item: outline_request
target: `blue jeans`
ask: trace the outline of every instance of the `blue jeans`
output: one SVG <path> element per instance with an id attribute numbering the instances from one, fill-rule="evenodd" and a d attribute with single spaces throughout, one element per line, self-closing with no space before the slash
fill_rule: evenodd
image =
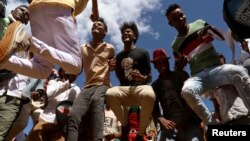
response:
<path id="1" fill-rule="evenodd" d="M 68 130 L 67 141 L 77 141 L 78 139 L 78 134 L 79 126 L 82 121 L 82 118 L 85 117 L 87 112 L 90 112 L 91 120 L 92 121 L 84 121 L 87 122 L 91 122 L 91 126 L 92 130 L 93 141 L 102 141 L 103 137 L 104 116 L 104 98 L 106 91 L 109 87 L 104 85 L 100 85 L 102 86 L 94 86 L 83 90 L 79 95 L 75 101 L 73 105 L 72 109 L 68 123 Z"/>
<path id="2" fill-rule="evenodd" d="M 205 92 L 209 90 L 217 87 L 223 85 L 229 84 L 233 84 L 236 88 L 245 105 L 249 110 L 250 108 L 250 81 L 249 76 L 247 71 L 244 67 L 236 65 L 228 64 L 224 64 L 224 65 L 207 68 L 193 76 L 184 82 L 184 85 L 182 89 L 182 96 L 195 113 L 198 115 L 205 124 L 212 122 L 212 117 L 210 112 L 206 106 L 203 102 L 200 96 Z"/>

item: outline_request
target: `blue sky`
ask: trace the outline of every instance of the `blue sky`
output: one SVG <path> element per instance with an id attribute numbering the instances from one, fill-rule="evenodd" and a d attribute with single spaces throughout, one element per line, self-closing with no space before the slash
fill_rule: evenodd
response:
<path id="1" fill-rule="evenodd" d="M 180 5 L 183 9 L 187 17 L 187 21 L 191 22 L 197 19 L 202 19 L 206 21 L 210 24 L 216 26 L 220 28 L 224 31 L 228 30 L 227 26 L 223 20 L 222 13 L 222 8 L 223 0 L 119 0 L 115 1 L 111 0 L 99 0 L 99 10 L 100 14 L 107 22 L 109 29 L 107 37 L 105 38 L 106 42 L 109 42 L 115 45 L 117 54 L 122 50 L 122 44 L 120 38 L 119 26 L 122 22 L 127 21 L 134 21 L 138 24 L 141 34 L 139 38 L 137 43 L 137 47 L 144 48 L 149 51 L 151 59 L 153 50 L 157 48 L 165 48 L 171 58 L 171 68 L 173 65 L 173 57 L 171 49 L 171 44 L 176 34 L 175 29 L 169 26 L 165 17 L 164 13 L 169 4 L 176 3 Z M 89 17 L 91 9 L 91 3 L 89 3 L 86 9 L 81 15 L 77 16 L 79 36 L 81 40 L 81 43 L 85 43 L 91 39 L 90 32 L 91 27 L 92 23 L 90 22 Z M 215 41 L 214 44 L 217 51 L 223 53 L 226 57 L 227 61 L 229 62 L 232 55 L 229 49 L 224 42 L 220 41 Z M 19 0 L 9 0 L 8 8 L 8 12 L 12 9 L 19 4 L 24 3 Z M 77 80 L 78 87 L 82 87 L 84 82 L 84 76 L 80 75 Z M 112 84 L 115 85 L 119 85 L 119 84 L 113 72 L 111 75 Z M 153 81 L 158 77 L 158 72 L 152 67 Z M 205 101 L 211 110 L 213 109 L 210 102 Z M 30 123 L 29 126 L 25 131 L 28 132 L 30 129 Z M 188 73 L 189 71 L 187 66 Z"/>

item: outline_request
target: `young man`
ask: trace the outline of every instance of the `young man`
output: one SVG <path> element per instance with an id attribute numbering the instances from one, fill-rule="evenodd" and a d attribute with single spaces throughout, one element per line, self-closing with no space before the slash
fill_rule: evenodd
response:
<path id="1" fill-rule="evenodd" d="M 3 87 L 3 82 L 1 83 L 0 92 L 0 136 L 0 141 L 5 141 L 7 135 L 19 113 L 23 105 L 23 103 L 21 97 L 22 89 L 24 89 L 25 88 L 28 77 L 18 74 L 16 76 L 11 79 L 8 82 L 7 81 Z"/>
<path id="2" fill-rule="evenodd" d="M 181 96 L 181 90 L 185 80 L 189 79 L 189 75 L 183 70 L 177 70 L 171 71 L 169 67 L 169 58 L 165 50 L 161 48 L 158 49 L 154 50 L 152 63 L 153 63 L 155 68 L 159 73 L 158 79 L 153 82 L 152 86 L 156 94 L 156 98 L 153 115 L 154 119 L 160 123 L 161 132 L 159 141 L 174 140 L 172 141 L 179 140 L 191 141 L 195 139 L 202 140 L 202 133 L 200 127 L 201 121 L 196 115 L 190 108 L 185 101 Z M 160 114 L 160 108 L 162 108 L 162 114 Z"/>
<path id="3" fill-rule="evenodd" d="M 114 113 L 111 109 L 106 103 L 105 106 L 105 111 L 104 109 L 105 117 L 103 133 L 103 141 L 116 141 L 116 140 L 121 138 L 122 134 L 121 128 L 121 124 L 120 121 L 117 120 L 117 118 Z"/>
<path id="4" fill-rule="evenodd" d="M 81 57 L 80 48 L 79 38 L 77 32 L 77 26 L 76 22 L 75 17 L 83 11 L 87 4 L 88 0 L 69 0 L 65 1 L 61 0 L 48 0 L 44 1 L 38 0 L 32 0 L 29 7 L 30 13 L 30 21 L 32 36 L 27 35 L 21 23 L 17 22 L 13 23 L 8 29 L 4 37 L 0 42 L 0 67 L 25 75 L 36 78 L 47 78 L 51 72 L 53 65 L 57 65 L 61 67 L 66 71 L 71 74 L 78 74 L 82 69 L 82 61 Z M 28 50 L 34 53 L 34 57 L 33 61 L 25 60 L 21 59 L 11 55 L 12 53 L 21 50 Z M 97 1 L 97 0 L 93 0 L 93 7 Z M 97 14 L 93 13 L 94 20 L 96 19 L 96 15 Z"/>
<path id="5" fill-rule="evenodd" d="M 72 112 L 71 112 L 68 124 L 68 130 L 67 141 L 77 141 L 79 133 L 78 132 L 81 122 L 85 122 L 81 120 L 87 115 L 88 111 L 91 117 L 91 121 L 84 121 L 87 122 L 91 122 L 92 132 L 92 137 L 93 137 L 92 141 L 102 141 L 103 137 L 104 115 L 104 96 L 108 88 L 111 87 L 110 76 L 110 72 L 112 69 L 109 65 L 109 60 L 114 57 L 115 53 L 115 49 L 112 45 L 105 42 L 102 40 L 105 38 L 107 31 L 107 26 L 105 22 L 101 17 L 97 20 L 93 22 L 92 29 L 92 41 L 87 44 L 82 45 L 82 49 L 83 63 L 86 79 L 83 90 L 73 105 Z"/>
<path id="6" fill-rule="evenodd" d="M 151 71 L 149 55 L 147 51 L 141 48 L 136 48 L 135 44 L 139 36 L 139 33 L 136 24 L 133 22 L 129 22 L 123 24 L 120 29 L 121 33 L 121 38 L 124 44 L 124 50 L 119 53 L 116 57 L 116 65 L 115 69 L 116 75 L 120 82 L 120 86 L 116 86 L 109 89 L 106 93 L 106 101 L 113 111 L 122 125 L 122 132 L 126 132 L 127 128 L 126 129 L 128 113 L 126 106 L 141 106 L 140 117 L 144 117 L 140 119 L 138 135 L 136 140 L 143 140 L 143 136 L 145 135 L 145 131 L 148 125 L 153 108 L 155 96 L 154 92 L 151 86 L 147 84 L 151 81 Z"/>
<path id="7" fill-rule="evenodd" d="M 0 123 L 1 127 L 0 128 L 0 141 L 5 140 L 5 138 L 14 121 L 19 113 L 21 108 L 23 104 L 23 102 L 21 98 L 22 89 L 24 89 L 26 85 L 27 77 L 22 75 L 16 75 L 16 74 L 4 69 L 1 69 L 0 72 L 0 108 L 1 112 L 0 113 Z M 27 6 L 23 5 L 22 5 L 15 8 L 8 17 L 4 18 L 3 20 L 5 24 L 0 24 L 0 25 L 4 25 L 4 27 L 0 29 L 2 34 L 6 33 L 4 31 L 11 22 L 17 21 L 24 22 L 22 23 L 27 24 L 29 20 L 29 14 Z"/>
<path id="8" fill-rule="evenodd" d="M 215 88 L 219 86 L 229 84 L 233 84 L 236 88 L 246 107 L 250 108 L 250 81 L 249 76 L 245 68 L 239 66 L 228 64 L 220 65 L 219 60 L 217 56 L 216 51 L 212 43 L 213 39 L 213 35 L 220 36 L 223 40 L 223 36 L 218 33 L 219 32 L 209 25 L 205 21 L 201 20 L 197 20 L 189 24 L 186 23 L 186 16 L 180 6 L 176 4 L 172 4 L 174 5 L 170 5 L 166 11 L 166 16 L 169 22 L 169 25 L 173 26 L 178 32 L 177 36 L 173 42 L 172 47 L 175 58 L 177 61 L 184 60 L 189 63 L 192 76 L 187 80 L 185 82 L 181 92 L 182 96 L 195 113 L 200 117 L 205 124 L 212 123 L 212 117 L 210 112 L 199 96 L 208 90 Z"/>
<path id="9" fill-rule="evenodd" d="M 27 24 L 29 21 L 29 14 L 28 7 L 25 5 L 21 5 L 15 8 L 15 9 L 11 11 L 11 14 L 6 17 L 4 15 L 4 17 L 0 19 L 0 40 L 2 40 L 2 38 L 4 35 L 6 31 L 8 26 L 12 23 L 18 21 L 24 23 L 22 24 Z M 0 73 L 1 81 L 8 79 L 10 79 L 15 76 L 15 73 L 14 73 L 10 71 L 0 67 Z"/>
<path id="10" fill-rule="evenodd" d="M 45 88 L 45 80 L 41 79 L 37 79 L 29 77 L 27 80 L 25 88 L 22 91 L 22 98 L 23 104 L 22 108 L 21 108 L 17 118 L 16 118 L 15 122 L 9 132 L 7 138 L 6 136 L 6 140 L 11 140 L 23 131 L 28 124 L 29 119 L 30 115 L 32 117 L 33 125 L 34 125 L 37 123 L 39 116 L 43 111 L 46 105 L 47 101 L 47 96 Z M 32 59 L 33 58 L 32 54 L 29 53 L 28 59 Z"/>
<path id="11" fill-rule="evenodd" d="M 76 75 L 68 74 L 61 68 L 58 70 L 59 78 L 53 79 L 48 80 L 48 82 L 45 87 L 46 87 L 46 91 L 48 98 L 48 104 L 44 110 L 40 115 L 38 121 L 34 126 L 30 133 L 29 133 L 27 138 L 26 141 L 39 141 L 46 140 L 46 141 L 50 140 L 57 141 L 65 141 L 65 134 L 63 131 L 63 126 L 60 126 L 56 112 L 56 110 L 59 104 L 64 101 L 69 101 L 73 103 L 80 93 L 80 88 L 74 83 L 77 77 Z M 70 112 L 66 110 L 62 112 L 65 113 Z"/>

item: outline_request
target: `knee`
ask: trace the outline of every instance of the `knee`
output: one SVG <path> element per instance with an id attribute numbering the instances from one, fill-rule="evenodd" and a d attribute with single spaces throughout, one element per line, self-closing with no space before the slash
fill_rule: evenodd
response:
<path id="1" fill-rule="evenodd" d="M 146 99 L 148 101 L 154 102 L 155 98 L 155 94 L 153 90 L 148 90 L 144 92 L 143 93 L 143 99 Z"/>
<path id="2" fill-rule="evenodd" d="M 110 88 L 106 91 L 105 96 L 106 97 L 107 97 L 111 96 L 112 92 L 111 88 Z"/>
<path id="3" fill-rule="evenodd" d="M 233 83 L 235 84 L 239 84 L 246 83 L 249 81 L 249 77 L 242 75 L 238 74 L 234 74 L 231 78 Z"/>
<path id="4" fill-rule="evenodd" d="M 248 70 L 242 66 L 234 65 L 236 66 L 232 68 L 231 71 L 231 76 L 233 76 L 233 77 L 237 75 L 241 77 L 249 77 L 248 72 Z"/>
<path id="5" fill-rule="evenodd" d="M 154 101 L 155 99 L 155 93 L 153 92 L 149 93 L 145 93 L 144 95 L 144 99 L 145 98 L 149 100 Z"/>
<path id="6" fill-rule="evenodd" d="M 115 92 L 113 88 L 110 88 L 106 91 L 105 96 L 106 101 L 107 100 L 116 98 L 116 96 Z"/>
<path id="7" fill-rule="evenodd" d="M 74 70 L 73 74 L 78 75 L 82 72 L 82 64 L 80 62 L 78 65 L 77 63 L 76 69 L 72 69 Z"/>
<path id="8" fill-rule="evenodd" d="M 143 90 L 141 92 L 144 98 L 146 98 L 154 101 L 155 99 L 155 93 L 152 87 L 150 86 L 143 86 Z"/>
<path id="9" fill-rule="evenodd" d="M 184 99 L 185 100 L 187 101 L 192 99 L 192 97 L 196 97 L 194 96 L 199 95 L 195 93 L 192 89 L 186 88 L 184 89 L 182 89 L 181 95 Z"/>

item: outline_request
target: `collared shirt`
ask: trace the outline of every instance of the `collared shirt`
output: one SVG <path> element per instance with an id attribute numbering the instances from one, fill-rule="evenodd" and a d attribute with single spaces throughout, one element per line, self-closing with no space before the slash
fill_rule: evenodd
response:
<path id="1" fill-rule="evenodd" d="M 90 46 L 92 45 L 88 44 L 84 44 L 81 48 L 83 57 L 83 66 L 85 73 L 86 81 L 84 85 L 84 88 L 89 88 L 87 87 L 93 86 L 106 85 L 110 87 L 111 86 L 110 77 L 110 73 L 109 62 L 108 64 L 109 59 L 113 58 L 115 54 L 115 50 L 113 46 L 114 45 L 109 44 L 104 42 L 96 47 L 95 49 Z"/>
<path id="2" fill-rule="evenodd" d="M 213 46 L 212 42 L 214 38 L 212 35 L 204 38 L 200 38 L 198 32 L 206 26 L 207 24 L 206 22 L 200 19 L 189 24 L 189 30 L 187 35 L 182 37 L 176 37 L 172 44 L 172 47 L 174 55 L 177 60 L 180 55 L 183 55 L 187 57 L 190 67 L 191 73 L 192 75 L 196 74 L 204 69 L 212 66 L 219 65 L 219 61 L 216 52 L 215 48 Z"/>

